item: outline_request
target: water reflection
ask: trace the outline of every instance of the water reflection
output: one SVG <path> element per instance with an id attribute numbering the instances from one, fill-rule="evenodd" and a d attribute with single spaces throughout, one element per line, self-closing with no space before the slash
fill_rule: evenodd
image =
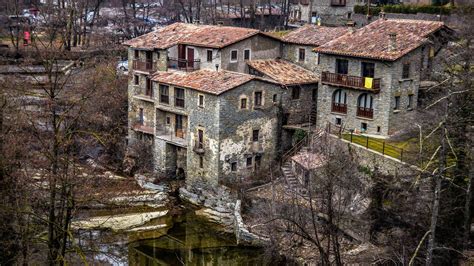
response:
<path id="1" fill-rule="evenodd" d="M 129 244 L 129 264 L 132 265 L 260 265 L 264 264 L 263 251 L 261 248 L 240 246 L 236 246 L 236 241 L 232 234 L 223 233 L 214 229 L 210 226 L 199 221 L 192 212 L 190 212 L 175 219 L 172 226 L 161 230 L 161 232 L 154 232 L 155 237 L 146 239 L 146 235 L 143 235 L 144 238 L 135 241 Z"/>

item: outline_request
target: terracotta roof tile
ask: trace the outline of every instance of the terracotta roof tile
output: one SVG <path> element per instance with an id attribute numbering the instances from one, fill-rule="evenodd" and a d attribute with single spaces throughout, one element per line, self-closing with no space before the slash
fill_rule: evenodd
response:
<path id="1" fill-rule="evenodd" d="M 324 44 L 345 34 L 349 32 L 347 27 L 328 27 L 308 24 L 295 30 L 294 30 L 282 37 L 282 40 L 288 43 L 307 45 L 315 46 L 319 46 Z"/>
<path id="2" fill-rule="evenodd" d="M 244 84 L 252 80 L 257 79 L 262 80 L 260 78 L 247 74 L 221 70 L 219 71 L 203 69 L 203 70 L 185 73 L 186 72 L 156 72 L 153 76 L 152 80 L 161 83 L 188 88 L 212 94 L 218 95 L 222 93 Z"/>
<path id="3" fill-rule="evenodd" d="M 124 45 L 130 46 L 135 48 L 150 49 L 165 49 L 178 44 L 185 44 L 204 47 L 217 48 L 221 48 L 229 45 L 252 36 L 258 34 L 259 30 L 244 28 L 223 26 L 201 25 L 181 23 L 175 23 L 168 26 L 124 42 Z"/>
<path id="4" fill-rule="evenodd" d="M 317 83 L 319 79 L 316 74 L 302 67 L 282 59 L 271 59 L 267 60 L 251 60 L 247 62 L 248 65 L 279 83 L 287 86 L 292 85 Z"/>
<path id="5" fill-rule="evenodd" d="M 376 59 L 383 60 L 394 61 L 418 47 L 427 41 L 427 36 L 444 27 L 444 22 L 418 20 L 396 19 L 378 19 L 378 20 L 360 29 L 356 30 L 352 33 L 348 33 L 321 46 L 314 49 L 314 51 L 328 54 L 343 55 Z M 395 49 L 390 49 L 390 34 L 396 34 Z"/>

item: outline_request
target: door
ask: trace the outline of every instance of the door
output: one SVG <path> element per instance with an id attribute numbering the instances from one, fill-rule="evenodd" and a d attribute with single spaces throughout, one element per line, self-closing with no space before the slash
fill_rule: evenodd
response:
<path id="1" fill-rule="evenodd" d="M 175 115 L 175 136 L 180 138 L 184 138 L 183 125 L 183 116 L 181 115 Z"/>
<path id="2" fill-rule="evenodd" d="M 194 68 L 194 49 L 192 48 L 187 48 L 187 60 L 188 64 L 187 67 L 192 68 Z"/>
<path id="3" fill-rule="evenodd" d="M 185 45 L 179 44 L 178 45 L 178 66 L 179 68 L 183 68 L 186 67 L 186 49 Z"/>

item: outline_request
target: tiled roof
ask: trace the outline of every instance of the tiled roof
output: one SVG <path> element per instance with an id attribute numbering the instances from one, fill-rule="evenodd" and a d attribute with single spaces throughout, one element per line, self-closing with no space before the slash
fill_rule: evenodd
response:
<path id="1" fill-rule="evenodd" d="M 251 60 L 247 62 L 248 65 L 258 71 L 269 77 L 279 83 L 285 85 L 309 84 L 318 82 L 319 78 L 312 72 L 302 67 L 282 59 L 271 59 L 267 60 Z"/>
<path id="2" fill-rule="evenodd" d="M 427 41 L 427 36 L 444 27 L 444 22 L 416 20 L 396 19 L 379 19 L 374 22 L 366 26 L 351 33 L 346 34 L 319 47 L 313 50 L 317 52 L 329 54 L 342 55 L 375 59 L 382 60 L 394 61 L 418 47 Z M 396 34 L 395 50 L 390 48 L 390 34 Z"/>
<path id="3" fill-rule="evenodd" d="M 217 48 L 221 48 L 252 36 L 258 34 L 259 30 L 244 28 L 223 26 L 201 25 L 181 23 L 176 23 L 130 40 L 124 42 L 124 45 L 130 46 L 135 48 L 150 49 L 165 49 L 178 44 L 184 44 L 204 47 Z"/>
<path id="4" fill-rule="evenodd" d="M 347 27 L 329 27 L 308 24 L 290 32 L 282 37 L 282 40 L 288 43 L 307 45 L 315 46 L 319 46 L 324 44 L 345 34 L 349 32 Z"/>
<path id="5" fill-rule="evenodd" d="M 247 74 L 222 70 L 218 71 L 205 69 L 187 73 L 181 72 L 156 72 L 151 80 L 161 83 L 163 83 L 175 86 L 188 88 L 212 94 L 218 95 L 222 93 L 244 84 L 254 79 L 263 80 L 263 79 Z"/>

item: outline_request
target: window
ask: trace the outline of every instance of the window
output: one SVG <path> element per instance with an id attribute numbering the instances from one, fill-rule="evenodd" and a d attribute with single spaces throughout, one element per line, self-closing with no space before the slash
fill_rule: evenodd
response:
<path id="1" fill-rule="evenodd" d="M 232 50 L 231 53 L 230 61 L 233 62 L 237 62 L 238 58 L 238 51 L 236 50 Z"/>
<path id="2" fill-rule="evenodd" d="M 254 105 L 260 107 L 258 106 L 262 106 L 262 92 L 260 91 L 256 92 L 255 91 L 254 100 Z"/>
<path id="3" fill-rule="evenodd" d="M 134 75 L 134 85 L 139 85 L 139 76 L 138 75 Z"/>
<path id="4" fill-rule="evenodd" d="M 368 125 L 367 123 L 363 122 L 361 124 L 361 131 L 363 132 L 367 131 Z"/>
<path id="5" fill-rule="evenodd" d="M 273 94 L 273 98 L 271 99 L 273 99 L 273 103 L 276 103 L 277 101 L 278 95 L 277 94 Z"/>
<path id="6" fill-rule="evenodd" d="M 338 74 L 342 74 L 347 75 L 348 73 L 348 60 L 342 59 L 336 59 L 336 73 Z"/>
<path id="7" fill-rule="evenodd" d="M 370 95 L 366 93 L 364 93 L 359 96 L 358 101 L 357 116 L 362 117 L 369 118 L 373 118 L 373 97 Z"/>
<path id="8" fill-rule="evenodd" d="M 333 102 L 339 104 L 343 104 L 344 106 L 347 102 L 347 96 L 346 92 L 340 89 L 339 89 L 335 91 L 333 95 Z"/>
<path id="9" fill-rule="evenodd" d="M 204 146 L 204 133 L 202 129 L 198 129 L 198 137 L 197 148 L 202 149 Z"/>
<path id="10" fill-rule="evenodd" d="M 199 156 L 199 167 L 202 168 L 203 168 L 203 156 Z"/>
<path id="11" fill-rule="evenodd" d="M 134 50 L 134 59 L 137 59 L 135 60 L 139 59 L 139 50 Z"/>
<path id="12" fill-rule="evenodd" d="M 153 95 L 152 82 L 150 78 L 146 78 L 146 88 L 145 95 L 151 97 L 153 97 Z"/>
<path id="13" fill-rule="evenodd" d="M 312 101 L 315 102 L 317 101 L 317 88 L 313 88 L 312 91 Z"/>
<path id="14" fill-rule="evenodd" d="M 198 106 L 200 107 L 204 107 L 204 95 L 200 94 L 198 96 Z"/>
<path id="15" fill-rule="evenodd" d="M 381 131 L 381 127 L 379 126 L 377 126 L 377 132 L 380 133 Z"/>
<path id="16" fill-rule="evenodd" d="M 160 84 L 159 86 L 160 94 L 160 102 L 162 103 L 169 104 L 169 86 Z"/>
<path id="17" fill-rule="evenodd" d="M 405 63 L 403 64 L 402 75 L 402 79 L 406 79 L 410 78 L 410 63 Z"/>
<path id="18" fill-rule="evenodd" d="M 252 165 L 252 157 L 247 157 L 246 161 L 246 165 L 247 167 L 251 167 Z"/>
<path id="19" fill-rule="evenodd" d="M 299 99 L 300 97 L 300 87 L 296 86 L 294 87 L 292 87 L 292 99 L 295 100 Z"/>
<path id="20" fill-rule="evenodd" d="M 212 50 L 207 50 L 207 62 L 212 62 L 213 54 Z"/>
<path id="21" fill-rule="evenodd" d="M 395 96 L 395 103 L 394 110 L 399 110 L 400 108 L 400 96 Z"/>
<path id="22" fill-rule="evenodd" d="M 305 61 L 305 49 L 303 48 L 299 48 L 298 53 L 298 61 Z"/>
<path id="23" fill-rule="evenodd" d="M 167 125 L 171 124 L 171 119 L 168 115 L 166 118 L 166 123 Z"/>
<path id="24" fill-rule="evenodd" d="M 231 170 L 232 172 L 236 172 L 237 170 L 237 162 L 232 162 L 231 165 Z"/>
<path id="25" fill-rule="evenodd" d="M 409 94 L 411 95 L 408 95 L 408 103 L 407 108 L 409 109 L 413 108 L 413 94 Z"/>
<path id="26" fill-rule="evenodd" d="M 350 19 L 352 18 L 352 14 L 353 13 L 349 12 L 347 14 L 347 19 L 351 20 Z"/>
<path id="27" fill-rule="evenodd" d="M 257 129 L 255 130 L 253 130 L 252 135 L 252 141 L 254 142 L 258 142 L 259 140 L 259 130 Z"/>
<path id="28" fill-rule="evenodd" d="M 249 74 L 261 77 L 265 76 L 262 74 L 264 73 L 262 73 L 258 71 L 253 68 L 249 67 Z"/>
<path id="29" fill-rule="evenodd" d="M 174 93 L 175 91 L 175 106 L 184 108 L 185 106 L 185 93 L 184 89 L 180 88 L 175 88 Z"/>
<path id="30" fill-rule="evenodd" d="M 362 77 L 367 77 L 374 78 L 374 73 L 375 65 L 374 63 L 362 62 Z"/>
<path id="31" fill-rule="evenodd" d="M 255 170 L 259 170 L 261 165 L 261 155 L 256 155 L 254 161 L 255 159 L 255 163 L 254 168 Z"/>
<path id="32" fill-rule="evenodd" d="M 146 51 L 145 53 L 146 57 L 146 61 L 148 62 L 152 62 L 153 60 L 152 52 L 150 51 Z"/>
<path id="33" fill-rule="evenodd" d="M 317 65 L 321 64 L 320 63 L 320 54 L 318 53 L 316 53 L 317 61 Z"/>
<path id="34" fill-rule="evenodd" d="M 139 111 L 139 124 L 142 125 L 143 125 L 144 121 L 144 112 L 143 108 L 140 108 Z"/>
<path id="35" fill-rule="evenodd" d="M 336 118 L 336 125 L 342 125 L 342 119 L 340 118 Z"/>
<path id="36" fill-rule="evenodd" d="M 250 49 L 245 49 L 244 52 L 244 60 L 250 60 Z"/>
<path id="37" fill-rule="evenodd" d="M 240 108 L 243 109 L 247 109 L 247 98 L 242 98 L 240 102 Z"/>

